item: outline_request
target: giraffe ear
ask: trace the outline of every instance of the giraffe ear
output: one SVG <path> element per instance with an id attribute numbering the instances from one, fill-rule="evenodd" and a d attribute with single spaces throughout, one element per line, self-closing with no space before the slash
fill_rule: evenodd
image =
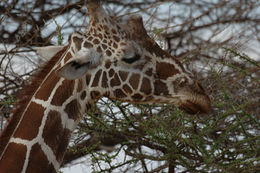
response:
<path id="1" fill-rule="evenodd" d="M 79 78 L 80 78 L 85 74 L 86 74 L 91 65 L 91 62 L 85 62 L 83 63 L 76 59 L 72 59 L 74 60 L 70 61 L 63 66 L 59 69 L 56 72 L 57 75 L 61 77 L 65 78 L 69 80 L 73 80 Z"/>
<path id="2" fill-rule="evenodd" d="M 51 59 L 54 55 L 64 48 L 64 46 L 46 46 L 44 47 L 35 47 L 32 49 L 36 50 L 37 53 L 43 58 L 47 60 Z"/>
<path id="3" fill-rule="evenodd" d="M 88 50 L 90 51 L 80 52 L 76 55 L 78 56 L 72 57 L 72 59 L 65 63 L 61 68 L 56 71 L 56 74 L 61 77 L 71 80 L 77 79 L 83 77 L 88 71 L 89 70 L 95 67 L 100 63 L 101 56 L 102 55 L 94 51 Z"/>

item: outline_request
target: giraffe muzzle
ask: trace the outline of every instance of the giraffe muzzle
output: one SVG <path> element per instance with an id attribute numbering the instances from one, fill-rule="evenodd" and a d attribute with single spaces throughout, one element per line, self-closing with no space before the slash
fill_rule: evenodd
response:
<path id="1" fill-rule="evenodd" d="M 211 109 L 211 101 L 208 95 L 203 88 L 198 82 L 199 81 L 195 81 L 193 85 L 185 88 L 186 89 L 181 91 L 181 95 L 183 95 L 183 98 L 181 98 L 181 103 L 180 101 L 179 107 L 185 111 L 186 112 L 190 114 L 209 113 Z"/>
<path id="2" fill-rule="evenodd" d="M 211 108 L 210 103 L 210 101 L 209 98 L 207 104 L 206 102 L 202 103 L 201 102 L 199 103 L 193 102 L 189 100 L 188 100 L 180 105 L 180 108 L 186 112 L 190 114 L 198 114 L 209 113 Z"/>

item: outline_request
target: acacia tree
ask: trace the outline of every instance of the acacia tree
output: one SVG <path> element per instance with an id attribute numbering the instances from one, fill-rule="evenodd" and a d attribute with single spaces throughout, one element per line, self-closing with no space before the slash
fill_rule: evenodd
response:
<path id="1" fill-rule="evenodd" d="M 220 172 L 260 172 L 260 164 L 259 114 L 260 92 L 260 61 L 251 57 L 259 57 L 260 53 L 258 49 L 260 37 L 259 30 L 260 16 L 259 12 L 260 2 L 252 0 L 208 1 L 201 1 L 185 0 L 181 1 L 159 0 L 132 1 L 106 0 L 105 4 L 106 10 L 112 15 L 128 15 L 132 13 L 137 13 L 143 16 L 146 28 L 158 44 L 177 57 L 196 75 L 209 94 L 212 100 L 212 112 L 207 115 L 189 115 L 170 105 L 151 105 L 143 104 L 135 105 L 102 98 L 84 117 L 75 131 L 64 160 L 64 166 L 72 166 L 77 158 L 87 159 L 93 172 Z M 68 34 L 77 30 L 84 31 L 88 21 L 88 16 L 85 5 L 86 1 L 80 0 L 71 0 L 63 1 L 47 0 L 25 1 L 21 0 L 9 1 L 0 1 L 0 40 L 1 44 L 0 59 L 0 109 L 1 131 L 5 126 L 15 102 L 17 93 L 25 84 L 30 82 L 30 77 L 35 70 L 41 67 L 44 60 L 39 59 L 32 48 L 34 46 L 44 46 L 54 44 L 66 44 Z"/>

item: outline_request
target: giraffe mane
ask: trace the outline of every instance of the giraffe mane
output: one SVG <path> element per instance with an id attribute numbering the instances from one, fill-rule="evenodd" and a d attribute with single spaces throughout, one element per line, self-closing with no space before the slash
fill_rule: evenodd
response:
<path id="1" fill-rule="evenodd" d="M 26 107 L 26 106 L 31 99 L 34 94 L 41 83 L 42 81 L 60 58 L 62 55 L 66 50 L 68 46 L 65 46 L 65 47 L 53 56 L 42 68 L 31 77 L 31 81 L 26 85 L 24 87 L 19 93 L 17 101 L 15 108 L 11 117 L 8 121 L 8 125 L 5 128 L 0 135 L 1 140 L 0 143 L 0 158 L 2 154 L 9 140 L 11 135 L 8 135 L 13 133 L 16 127 L 20 120 L 21 115 L 24 111 Z"/>

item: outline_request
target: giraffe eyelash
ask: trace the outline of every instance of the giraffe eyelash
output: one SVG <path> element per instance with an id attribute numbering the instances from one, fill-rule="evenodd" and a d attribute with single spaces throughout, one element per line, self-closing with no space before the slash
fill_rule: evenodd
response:
<path id="1" fill-rule="evenodd" d="M 131 58 L 122 58 L 123 61 L 129 64 L 131 64 L 140 59 L 142 57 L 140 55 L 136 54 L 134 54 L 136 55 Z"/>

